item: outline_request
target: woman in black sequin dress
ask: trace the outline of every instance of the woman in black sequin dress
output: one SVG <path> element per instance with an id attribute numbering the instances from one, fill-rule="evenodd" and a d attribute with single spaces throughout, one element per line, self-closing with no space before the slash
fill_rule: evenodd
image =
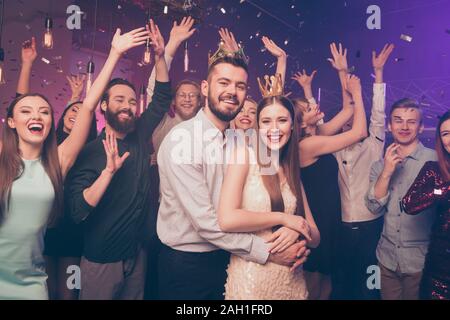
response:
<path id="1" fill-rule="evenodd" d="M 432 206 L 436 206 L 438 214 L 432 230 L 431 239 L 425 263 L 421 287 L 421 298 L 428 299 L 450 300 L 450 111 L 448 111 L 440 119 L 436 132 L 436 149 L 438 156 L 438 162 L 427 162 L 421 170 L 417 178 L 402 201 L 405 212 L 409 214 L 416 214 Z"/>

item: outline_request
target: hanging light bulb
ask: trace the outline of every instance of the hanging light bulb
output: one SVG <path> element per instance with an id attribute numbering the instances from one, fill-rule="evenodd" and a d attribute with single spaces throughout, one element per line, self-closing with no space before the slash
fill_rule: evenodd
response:
<path id="1" fill-rule="evenodd" d="M 147 39 L 145 44 L 145 48 L 142 60 L 142 64 L 144 65 L 148 65 L 151 64 L 152 60 L 151 49 L 151 44 L 150 39 Z"/>
<path id="2" fill-rule="evenodd" d="M 47 16 L 45 20 L 45 31 L 43 39 L 43 48 L 48 49 L 52 49 L 53 47 L 53 36 L 52 32 L 53 24 L 53 20 L 49 17 Z"/>
<path id="3" fill-rule="evenodd" d="M 146 108 L 145 99 L 146 89 L 145 85 L 143 85 L 141 86 L 140 95 L 140 107 L 139 114 L 142 115 Z"/>
<path id="4" fill-rule="evenodd" d="M 91 60 L 90 60 L 87 65 L 87 74 L 86 91 L 86 95 L 87 95 L 92 85 L 94 72 L 95 70 L 95 66 L 93 61 Z"/>
<path id="5" fill-rule="evenodd" d="M 185 73 L 189 71 L 189 58 L 188 47 L 188 43 L 189 42 L 185 41 L 184 52 L 184 71 Z"/>
<path id="6" fill-rule="evenodd" d="M 4 58 L 4 52 L 3 48 L 0 48 L 0 85 L 4 84 L 6 83 L 4 71 L 5 69 L 3 64 Z"/>

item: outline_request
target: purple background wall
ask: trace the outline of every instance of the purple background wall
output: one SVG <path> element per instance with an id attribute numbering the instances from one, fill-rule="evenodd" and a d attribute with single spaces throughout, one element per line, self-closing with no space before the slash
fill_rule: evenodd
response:
<path id="1" fill-rule="evenodd" d="M 340 103 L 338 78 L 326 59 L 329 55 L 329 42 L 342 42 L 349 50 L 349 65 L 355 67 L 355 73 L 362 78 L 367 109 L 370 109 L 372 79 L 371 74 L 371 50 L 380 50 L 385 43 L 392 42 L 397 46 L 385 70 L 385 80 L 387 84 L 387 105 L 402 97 L 413 97 L 424 105 L 426 130 L 424 140 L 431 146 L 437 117 L 450 107 L 450 0 L 386 0 L 382 1 L 354 0 L 279 1 L 263 0 L 233 0 L 221 1 L 193 0 L 195 16 L 201 20 L 197 26 L 198 32 L 190 39 L 191 73 L 183 73 L 183 58 L 181 50 L 174 61 L 171 74 L 174 83 L 186 77 L 201 80 L 206 72 L 208 50 L 216 50 L 218 40 L 217 28 L 223 26 L 230 28 L 243 43 L 246 52 L 250 57 L 250 95 L 259 98 L 255 78 L 275 71 L 274 60 L 267 52 L 262 52 L 261 35 L 268 35 L 288 52 L 288 76 L 300 69 L 318 70 L 314 85 L 315 93 L 320 86 L 322 93 L 322 107 L 330 118 L 337 110 Z M 41 40 L 45 14 L 49 9 L 55 21 L 55 48 L 49 52 L 39 48 L 39 57 L 33 70 L 32 90 L 47 94 L 60 113 L 69 95 L 65 79 L 65 73 L 85 72 L 85 66 L 91 53 L 92 35 L 96 35 L 95 53 L 96 71 L 99 71 L 108 50 L 113 31 L 119 26 L 125 31 L 145 24 L 146 10 L 149 6 L 167 41 L 172 21 L 184 14 L 179 10 L 184 1 L 169 1 L 169 15 L 163 15 L 162 7 L 168 1 L 142 0 L 100 0 L 97 18 L 97 28 L 93 29 L 95 1 L 82 0 L 74 1 L 84 12 L 81 31 L 70 31 L 65 27 L 66 9 L 70 1 L 25 0 L 19 1 L 6 0 L 6 7 L 2 46 L 6 52 L 7 85 L 0 86 L 0 117 L 4 117 L 4 111 L 15 91 L 20 60 L 20 43 L 34 35 Z M 143 48 L 130 50 L 117 69 L 115 76 L 126 77 L 138 87 L 146 81 L 152 67 L 138 67 Z M 381 8 L 381 30 L 370 30 L 366 27 L 367 7 L 374 4 Z M 302 92 L 295 82 L 288 81 L 286 91 L 292 91 L 295 96 Z M 409 35 L 414 39 L 410 43 L 400 39 L 401 34 Z M 39 60 L 43 55 L 53 63 L 48 65 Z M 225 8 L 226 14 L 221 13 L 220 8 Z"/>

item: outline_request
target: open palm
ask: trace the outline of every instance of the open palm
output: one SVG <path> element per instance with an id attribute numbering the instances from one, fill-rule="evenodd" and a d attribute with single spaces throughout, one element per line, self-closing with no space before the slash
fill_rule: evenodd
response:
<path id="1" fill-rule="evenodd" d="M 107 157 L 106 170 L 113 174 L 117 172 L 122 166 L 124 162 L 130 154 L 129 152 L 125 152 L 122 156 L 119 156 L 118 148 L 117 145 L 117 141 L 114 133 L 110 132 L 106 132 L 106 138 L 103 142 L 104 147 Z"/>

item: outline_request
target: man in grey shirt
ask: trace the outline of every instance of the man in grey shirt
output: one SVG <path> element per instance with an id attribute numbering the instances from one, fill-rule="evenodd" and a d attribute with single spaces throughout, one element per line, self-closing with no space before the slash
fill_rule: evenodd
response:
<path id="1" fill-rule="evenodd" d="M 422 115 L 420 108 L 415 101 L 408 99 L 403 99 L 394 103 L 390 112 L 388 128 L 392 133 L 395 142 L 387 148 L 384 159 L 376 162 L 372 165 L 370 177 L 370 187 L 366 199 L 367 208 L 374 214 L 384 214 L 384 225 L 381 237 L 376 252 L 381 274 L 381 293 L 382 299 L 390 300 L 411 299 L 418 299 L 420 282 L 431 231 L 434 215 L 426 210 L 416 215 L 407 215 L 399 204 L 426 161 L 436 161 L 436 156 L 434 150 L 425 148 L 419 140 L 417 135 L 423 130 Z"/>
<path id="2" fill-rule="evenodd" d="M 304 241 L 298 242 L 281 253 L 269 255 L 269 247 L 265 240 L 252 234 L 242 233 L 225 233 L 220 230 L 216 214 L 224 173 L 224 167 L 219 159 L 224 150 L 226 142 L 224 131 L 243 106 L 247 90 L 247 66 L 243 60 L 236 57 L 225 56 L 214 61 L 209 67 L 207 80 L 202 82 L 202 94 L 207 96 L 206 106 L 195 117 L 174 127 L 162 142 L 157 157 L 160 177 L 161 202 L 158 214 L 157 233 L 163 244 L 158 261 L 159 277 L 159 295 L 161 299 L 223 299 L 224 286 L 226 279 L 226 269 L 229 259 L 229 252 L 263 265 L 269 260 L 282 265 L 297 266 L 304 262 L 309 252 Z"/>

